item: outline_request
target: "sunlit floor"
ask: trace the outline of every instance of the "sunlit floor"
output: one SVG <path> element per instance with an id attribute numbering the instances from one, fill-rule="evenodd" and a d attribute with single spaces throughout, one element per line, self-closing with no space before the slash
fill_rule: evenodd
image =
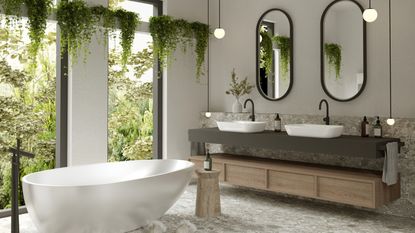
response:
<path id="1" fill-rule="evenodd" d="M 237 188 L 232 186 L 221 186 L 221 194 L 222 216 L 208 220 L 200 219 L 194 216 L 196 189 L 196 185 L 190 185 L 177 203 L 161 218 L 161 222 L 167 227 L 167 232 L 174 232 L 184 219 L 196 225 L 198 232 L 218 233 L 216 232 L 271 233 L 279 232 L 284 233 L 315 232 L 364 233 L 377 233 L 400 232 L 415 233 L 415 220 L 411 219 L 382 215 L 347 207 L 321 203 L 317 202 L 284 197 L 268 193 Z M 21 233 L 38 233 L 27 215 L 21 215 Z M 10 218 L 0 219 L 0 233 L 10 232 Z M 144 232 L 142 229 L 133 232 Z"/>

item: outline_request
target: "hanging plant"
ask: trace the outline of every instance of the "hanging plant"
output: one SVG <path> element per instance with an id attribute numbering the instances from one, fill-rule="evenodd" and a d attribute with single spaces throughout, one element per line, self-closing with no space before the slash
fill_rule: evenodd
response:
<path id="1" fill-rule="evenodd" d="M 123 67 L 127 64 L 129 56 L 131 55 L 131 50 L 135 35 L 135 31 L 136 27 L 140 24 L 139 16 L 135 13 L 127 11 L 122 9 L 112 10 L 102 6 L 96 6 L 91 8 L 92 14 L 96 17 L 97 21 L 102 21 L 102 27 L 104 31 L 105 36 L 108 36 L 110 31 L 116 30 L 116 25 L 117 19 L 120 25 L 121 35 L 121 41 L 120 43 L 123 51 L 121 60 Z"/>
<path id="2" fill-rule="evenodd" d="M 196 77 L 198 81 L 203 73 L 203 64 L 205 60 L 205 55 L 208 43 L 210 32 L 208 25 L 197 22 L 189 23 L 188 21 L 181 19 L 174 19 L 170 16 L 162 15 L 164 16 L 152 17 L 150 20 L 150 32 L 153 38 L 153 49 L 154 53 L 159 59 L 161 67 L 166 67 L 172 55 L 180 42 L 185 53 L 187 46 L 193 46 L 193 40 L 196 41 L 194 50 L 196 54 Z"/>
<path id="3" fill-rule="evenodd" d="M 29 47 L 29 54 L 35 65 L 36 63 L 36 58 L 39 50 L 42 44 L 42 40 L 44 39 L 47 22 L 48 15 L 50 12 L 53 4 L 52 0 L 24 0 L 27 7 L 28 18 L 29 28 L 29 36 L 31 40 Z"/>
<path id="4" fill-rule="evenodd" d="M 0 0 L 0 5 L 4 14 L 8 16 L 20 16 L 20 12 L 22 4 L 23 4 L 24 0 Z"/>
<path id="5" fill-rule="evenodd" d="M 260 35 L 261 39 L 260 46 L 260 68 L 261 68 L 265 69 L 266 77 L 271 74 L 272 70 L 273 58 L 273 45 L 272 38 L 268 32 L 265 29 L 261 28 Z"/>
<path id="6" fill-rule="evenodd" d="M 280 66 L 282 78 L 283 78 L 285 81 L 288 76 L 289 67 L 290 55 L 291 42 L 289 37 L 281 36 L 276 36 L 272 38 L 272 39 L 280 51 Z"/>
<path id="7" fill-rule="evenodd" d="M 342 49 L 340 45 L 332 43 L 325 43 L 324 50 L 324 51 L 329 65 L 330 71 L 332 68 L 335 69 L 336 75 L 336 79 L 340 79 L 341 66 L 342 58 Z"/>
<path id="8" fill-rule="evenodd" d="M 150 18 L 150 23 L 149 28 L 151 35 L 153 39 L 153 51 L 155 55 L 159 58 L 161 68 L 165 68 L 169 57 L 172 55 L 176 48 L 178 41 L 178 35 L 177 24 L 173 22 L 173 18 L 164 14 L 163 16 L 153 17 Z"/>
<path id="9" fill-rule="evenodd" d="M 205 59 L 205 54 L 208 44 L 209 37 L 210 33 L 209 26 L 205 24 L 197 22 L 193 22 L 191 25 L 192 30 L 193 28 L 194 37 L 196 41 L 195 47 L 196 59 L 196 77 L 199 81 L 200 76 L 204 74 L 203 70 L 203 66 Z"/>
<path id="10" fill-rule="evenodd" d="M 132 12 L 126 11 L 122 9 L 117 9 L 114 14 L 117 18 L 119 22 L 120 26 L 121 34 L 121 46 L 123 50 L 122 57 L 122 64 L 124 65 L 127 63 L 128 59 L 131 54 L 131 50 L 134 39 L 136 26 L 137 27 L 139 24 L 139 19 L 138 15 Z"/>
<path id="11" fill-rule="evenodd" d="M 99 6 L 95 6 L 91 7 L 91 11 L 92 13 L 96 18 L 96 20 L 97 22 L 102 21 L 102 25 L 101 29 L 105 30 L 104 31 L 105 36 L 108 36 L 109 32 L 115 29 L 116 27 L 116 21 L 115 12 L 101 5 Z"/>
<path id="12" fill-rule="evenodd" d="M 91 40 L 91 38 L 95 30 L 96 17 L 92 13 L 91 9 L 87 6 L 85 2 L 81 0 L 76 0 L 69 2 L 65 1 L 61 1 L 58 5 L 57 10 L 57 16 L 58 24 L 60 28 L 61 32 L 61 36 L 60 40 L 62 49 L 61 52 L 64 53 L 66 49 L 69 54 L 74 60 L 76 62 L 78 57 L 78 53 L 82 51 L 88 54 L 88 46 Z M 83 57 L 86 59 L 86 56 Z"/>

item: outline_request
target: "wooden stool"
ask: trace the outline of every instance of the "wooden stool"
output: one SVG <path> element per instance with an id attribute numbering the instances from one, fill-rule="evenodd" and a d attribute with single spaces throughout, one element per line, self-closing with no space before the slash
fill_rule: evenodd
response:
<path id="1" fill-rule="evenodd" d="M 208 171 L 201 169 L 197 169 L 196 173 L 198 176 L 197 190 L 196 209 L 196 216 L 201 217 L 215 217 L 221 215 L 220 198 L 219 181 L 219 177 L 220 171 L 216 170 Z"/>

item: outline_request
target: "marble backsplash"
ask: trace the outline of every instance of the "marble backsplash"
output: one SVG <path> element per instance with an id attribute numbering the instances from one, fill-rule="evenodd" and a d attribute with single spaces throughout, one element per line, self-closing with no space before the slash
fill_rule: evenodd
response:
<path id="1" fill-rule="evenodd" d="M 401 198 L 398 200 L 374 211 L 387 214 L 415 218 L 415 119 L 396 119 L 396 124 L 392 127 L 383 122 L 387 119 L 381 119 L 383 128 L 384 137 L 393 137 L 400 138 L 405 144 L 399 156 L 399 169 L 401 176 Z M 237 147 L 225 145 L 210 144 L 209 146 L 211 153 L 225 153 L 277 159 L 338 166 L 376 170 L 381 171 L 383 166 L 383 158 L 379 159 L 367 159 L 355 157 L 348 157 L 333 155 L 273 150 L 249 147 Z M 212 114 L 210 118 L 205 117 L 204 113 L 200 113 L 200 126 L 204 128 L 213 127 L 217 127 L 216 121 L 248 120 L 249 113 L 229 113 L 217 112 Z M 331 124 L 339 124 L 345 126 L 344 134 L 353 135 L 360 135 L 360 123 L 363 118 L 354 117 L 331 116 Z M 280 115 L 283 125 L 297 123 L 312 123 L 323 124 L 323 116 L 309 115 Z M 266 129 L 272 130 L 275 114 L 264 113 L 266 114 L 256 113 L 256 121 L 263 121 L 267 122 Z M 368 118 L 370 123 L 374 122 L 375 118 Z"/>

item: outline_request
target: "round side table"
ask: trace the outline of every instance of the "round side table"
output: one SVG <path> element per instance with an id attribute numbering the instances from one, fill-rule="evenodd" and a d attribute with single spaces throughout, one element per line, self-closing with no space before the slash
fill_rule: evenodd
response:
<path id="1" fill-rule="evenodd" d="M 220 215 L 221 213 L 220 199 L 219 178 L 220 171 L 216 170 L 208 171 L 202 169 L 198 169 L 195 171 L 198 177 L 197 188 L 196 211 L 196 216 L 203 218 L 215 217 Z"/>

